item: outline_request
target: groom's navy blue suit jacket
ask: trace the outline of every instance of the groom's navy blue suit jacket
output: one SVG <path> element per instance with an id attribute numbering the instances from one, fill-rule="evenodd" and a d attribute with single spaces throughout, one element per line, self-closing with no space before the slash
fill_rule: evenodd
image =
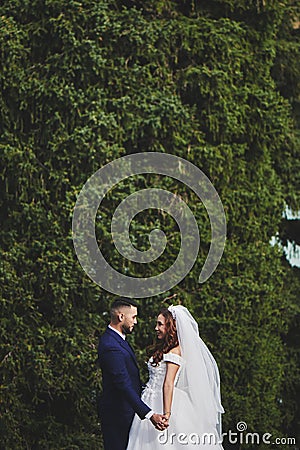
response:
<path id="1" fill-rule="evenodd" d="M 102 370 L 102 392 L 99 403 L 99 409 L 105 449 L 114 450 L 125 450 L 127 445 L 128 436 L 131 424 L 135 413 L 137 413 L 142 420 L 151 409 L 140 399 L 141 389 L 141 384 L 138 366 L 134 353 L 127 341 L 122 339 L 120 335 L 108 327 L 104 334 L 100 337 L 98 349 L 99 364 Z"/>

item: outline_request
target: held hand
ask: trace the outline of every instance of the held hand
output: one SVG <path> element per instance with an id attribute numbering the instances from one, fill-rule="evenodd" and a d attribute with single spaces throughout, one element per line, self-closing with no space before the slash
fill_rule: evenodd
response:
<path id="1" fill-rule="evenodd" d="M 157 429 L 161 431 L 162 431 L 168 427 L 169 426 L 168 421 L 163 415 L 154 413 L 150 419 L 153 424 L 155 427 Z"/>
<path id="2" fill-rule="evenodd" d="M 164 420 L 168 422 L 170 418 L 171 414 L 171 412 L 165 412 L 163 415 Z"/>

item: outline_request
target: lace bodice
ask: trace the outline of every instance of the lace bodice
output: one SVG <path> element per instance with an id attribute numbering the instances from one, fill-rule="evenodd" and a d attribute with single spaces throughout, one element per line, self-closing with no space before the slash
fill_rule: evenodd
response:
<path id="1" fill-rule="evenodd" d="M 147 396 L 153 397 L 157 396 L 161 396 L 163 384 L 165 378 L 166 370 L 166 363 L 169 361 L 174 363 L 180 366 L 176 374 L 174 385 L 176 385 L 180 376 L 181 371 L 184 364 L 184 361 L 182 357 L 176 354 L 170 352 L 163 355 L 163 360 L 156 366 L 151 365 L 152 357 L 149 360 L 147 364 L 148 368 L 149 376 L 149 380 L 145 388 L 145 394 L 147 391 Z"/>

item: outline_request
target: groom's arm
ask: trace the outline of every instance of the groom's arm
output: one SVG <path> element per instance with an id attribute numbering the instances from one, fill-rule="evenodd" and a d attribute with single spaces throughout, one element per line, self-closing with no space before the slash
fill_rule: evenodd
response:
<path id="1" fill-rule="evenodd" d="M 141 419 L 143 419 L 152 411 L 140 398 L 132 386 L 132 382 L 130 377 L 125 363 L 125 359 L 124 355 L 120 350 L 116 349 L 110 349 L 101 354 L 101 363 L 102 367 L 109 375 L 111 381 L 115 388 L 120 391 L 132 407 L 134 411 L 138 414 Z"/>

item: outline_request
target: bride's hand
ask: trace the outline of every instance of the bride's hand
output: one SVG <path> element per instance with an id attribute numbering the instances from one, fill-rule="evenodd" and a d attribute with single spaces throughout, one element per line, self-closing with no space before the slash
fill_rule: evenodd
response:
<path id="1" fill-rule="evenodd" d="M 171 412 L 165 412 L 163 415 L 164 421 L 168 422 L 170 418 L 171 414 Z"/>
<path id="2" fill-rule="evenodd" d="M 168 427 L 168 422 L 164 417 L 164 416 L 160 414 L 154 413 L 150 419 L 153 424 L 158 430 L 162 431 Z"/>

